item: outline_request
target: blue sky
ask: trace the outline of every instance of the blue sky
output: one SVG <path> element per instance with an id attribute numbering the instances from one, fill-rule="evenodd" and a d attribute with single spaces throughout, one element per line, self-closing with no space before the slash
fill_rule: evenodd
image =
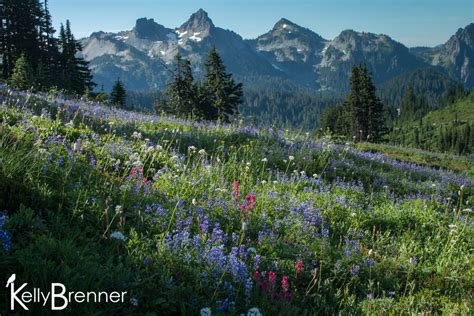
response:
<path id="1" fill-rule="evenodd" d="M 270 30 L 279 19 L 284 17 L 302 26 L 309 28 L 327 39 L 332 39 L 345 29 L 386 34 L 408 46 L 433 46 L 444 43 L 458 29 L 474 21 L 474 0 L 468 0 L 297 0 L 277 0 L 273 1 L 263 0 L 48 0 L 55 27 L 59 29 L 59 23 L 69 19 L 76 37 L 83 37 L 100 30 L 113 32 L 132 29 L 137 18 L 144 17 L 153 18 L 159 23 L 172 28 L 179 26 L 201 7 L 208 12 L 215 25 L 235 31 L 245 38 L 253 38 Z"/>

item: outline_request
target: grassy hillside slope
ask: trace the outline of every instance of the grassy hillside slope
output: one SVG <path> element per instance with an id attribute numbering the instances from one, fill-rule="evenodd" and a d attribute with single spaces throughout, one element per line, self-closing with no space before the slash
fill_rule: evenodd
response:
<path id="1" fill-rule="evenodd" d="M 224 126 L 128 112 L 51 95 L 35 95 L 7 90 L 3 86 L 0 91 L 0 209 L 5 210 L 0 217 L 0 268 L 4 280 L 14 272 L 18 282 L 45 289 L 53 282 L 63 282 L 71 291 L 128 291 L 124 304 L 91 303 L 69 305 L 67 311 L 76 314 L 196 315 L 207 307 L 216 315 L 246 314 L 253 308 L 266 315 L 455 313 L 466 314 L 472 311 L 473 271 L 472 241 L 474 237 L 472 205 L 474 181 L 461 172 L 393 159 L 380 152 L 360 151 L 349 144 L 339 145 L 328 139 L 313 139 L 311 135 L 245 126 Z M 3 290 L 0 295 L 0 313 L 8 313 L 9 294 Z M 27 306 L 36 314 L 49 314 L 49 309 L 32 303 Z"/>
<path id="2" fill-rule="evenodd" d="M 412 120 L 408 118 L 395 124 L 391 131 L 389 136 L 390 142 L 404 146 L 410 147 L 414 147 L 427 150 L 446 152 L 465 155 L 471 157 L 474 153 L 474 91 L 470 94 L 453 102 L 439 109 L 429 112 L 419 120 Z"/>

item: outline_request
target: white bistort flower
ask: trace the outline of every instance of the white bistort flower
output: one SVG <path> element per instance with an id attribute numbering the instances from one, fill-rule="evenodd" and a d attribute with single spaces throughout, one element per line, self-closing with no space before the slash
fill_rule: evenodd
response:
<path id="1" fill-rule="evenodd" d="M 251 247 L 247 249 L 248 254 L 249 253 L 253 253 L 256 254 L 256 249 L 253 247 Z"/>
<path id="2" fill-rule="evenodd" d="M 112 238 L 119 240 L 126 241 L 127 238 L 120 232 L 116 231 L 118 232 L 114 232 L 109 236 Z"/>
<path id="3" fill-rule="evenodd" d="M 137 139 L 141 139 L 142 138 L 142 134 L 138 132 L 134 131 L 136 132 L 133 132 L 132 137 L 133 138 Z"/>
<path id="4" fill-rule="evenodd" d="M 252 308 L 248 311 L 247 316 L 260 316 L 263 314 L 258 310 L 260 309 L 253 307 L 255 308 Z"/>

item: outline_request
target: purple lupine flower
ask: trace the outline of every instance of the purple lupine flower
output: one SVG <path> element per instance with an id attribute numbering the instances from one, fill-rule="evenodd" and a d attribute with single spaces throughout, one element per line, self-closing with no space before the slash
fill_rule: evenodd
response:
<path id="1" fill-rule="evenodd" d="M 350 270 L 350 274 L 353 276 L 357 275 L 358 274 L 360 270 L 360 266 L 358 265 L 353 266 Z"/>
<path id="2" fill-rule="evenodd" d="M 151 258 L 147 257 L 146 257 L 143 262 L 145 266 L 147 266 L 151 265 L 153 261 L 152 260 Z"/>
<path id="3" fill-rule="evenodd" d="M 254 260 L 254 262 L 253 266 L 255 270 L 259 269 L 260 262 L 261 256 L 259 255 L 255 255 Z"/>
<path id="4" fill-rule="evenodd" d="M 225 242 L 225 237 L 224 233 L 220 227 L 220 225 L 218 222 L 214 227 L 213 229 L 211 238 L 213 243 L 221 243 Z"/>
<path id="5" fill-rule="evenodd" d="M 7 219 L 7 217 L 5 214 L 1 213 L 0 214 L 0 241 L 5 252 L 9 252 L 11 248 L 12 245 L 11 238 L 10 234 L 6 231 L 5 231 L 3 227 Z"/>
<path id="6" fill-rule="evenodd" d="M 253 282 L 252 278 L 248 277 L 245 283 L 245 294 L 248 299 L 250 299 L 252 294 L 253 286 Z"/>

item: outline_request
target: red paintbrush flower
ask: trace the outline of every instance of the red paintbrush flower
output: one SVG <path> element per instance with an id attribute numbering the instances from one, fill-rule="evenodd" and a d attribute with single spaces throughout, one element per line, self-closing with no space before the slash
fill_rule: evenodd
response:
<path id="1" fill-rule="evenodd" d="M 237 199 L 238 201 L 240 193 L 239 189 L 240 185 L 239 181 L 235 180 L 237 181 L 234 181 L 233 186 L 233 191 L 232 189 L 234 201 L 237 205 Z"/>
<path id="2" fill-rule="evenodd" d="M 296 269 L 296 273 L 298 274 L 302 273 L 303 269 L 303 265 L 302 261 L 298 260 L 299 261 L 296 261 L 295 265 Z"/>
<path id="3" fill-rule="evenodd" d="M 258 271 L 259 270 L 255 271 L 254 275 L 254 279 L 257 281 L 258 281 L 260 276 L 260 272 Z"/>
<path id="4" fill-rule="evenodd" d="M 284 293 L 287 293 L 289 290 L 289 281 L 288 276 L 283 276 L 282 279 L 281 286 Z"/>
<path id="5" fill-rule="evenodd" d="M 255 195 L 251 194 L 247 194 L 246 198 L 248 206 L 248 210 L 249 208 L 250 210 L 254 208 L 254 206 L 256 199 Z"/>

